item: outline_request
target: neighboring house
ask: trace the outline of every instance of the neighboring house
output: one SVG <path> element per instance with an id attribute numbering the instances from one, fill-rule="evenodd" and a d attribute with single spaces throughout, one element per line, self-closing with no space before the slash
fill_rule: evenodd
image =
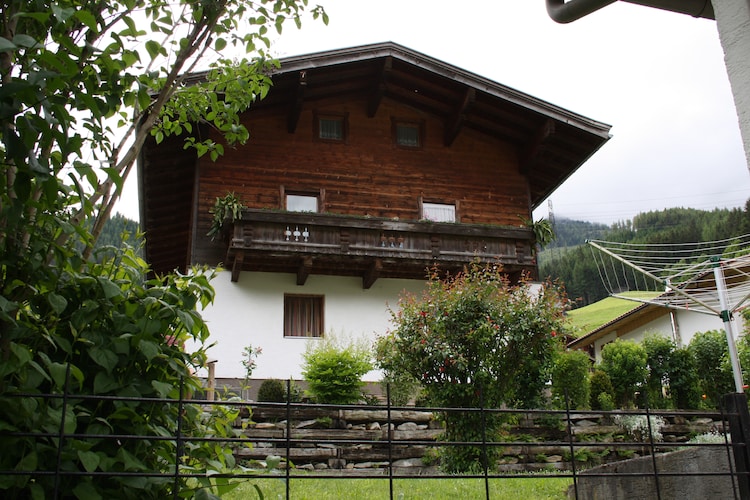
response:
<path id="1" fill-rule="evenodd" d="M 696 334 L 710 330 L 725 330 L 723 321 L 719 314 L 710 311 L 721 311 L 722 307 L 716 287 L 715 278 L 712 272 L 704 272 L 691 281 L 683 290 L 702 303 L 694 302 L 672 291 L 666 292 L 653 299 L 653 303 L 644 303 L 584 335 L 568 343 L 568 348 L 586 351 L 597 362 L 601 361 L 601 351 L 605 345 L 618 339 L 640 342 L 648 334 L 659 334 L 672 339 L 678 347 L 686 347 Z M 750 257 L 745 256 L 726 261 L 725 280 L 727 291 L 725 307 L 730 310 L 737 308 L 731 319 L 735 339 L 745 331 L 745 325 L 740 311 L 750 296 Z"/>
<path id="2" fill-rule="evenodd" d="M 607 141 L 611 127 L 393 43 L 382 43 L 282 59 L 268 96 L 243 115 L 252 139 L 244 146 L 229 149 L 215 162 L 198 157 L 177 138 L 146 145 L 139 166 L 141 220 L 146 232 L 146 257 L 156 273 L 188 269 L 191 264 L 221 264 L 226 268 L 213 282 L 217 301 L 203 313 L 211 329 L 217 377 L 242 377 L 241 350 L 250 344 L 264 348 L 253 377 L 300 378 L 301 356 L 308 342 L 329 333 L 373 339 L 391 326 L 388 306 L 396 308 L 401 291 L 421 292 L 429 267 L 454 274 L 474 260 L 501 264 L 512 280 L 537 273 L 534 233 L 524 222 L 543 200 Z M 247 207 L 226 238 L 215 241 L 208 237 L 213 201 L 233 191 Z"/>

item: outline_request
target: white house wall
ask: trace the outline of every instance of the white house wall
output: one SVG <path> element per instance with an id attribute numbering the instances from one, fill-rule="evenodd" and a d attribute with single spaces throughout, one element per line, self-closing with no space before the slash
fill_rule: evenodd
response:
<path id="1" fill-rule="evenodd" d="M 216 378 L 243 378 L 246 372 L 242 364 L 243 349 L 249 345 L 262 348 L 262 353 L 257 359 L 257 366 L 252 375 L 256 378 L 300 379 L 302 358 L 308 342 L 316 342 L 315 338 L 284 338 L 284 294 L 324 295 L 324 328 L 327 333 L 372 341 L 391 327 L 388 306 L 396 309 L 401 292 L 420 293 L 426 283 L 418 280 L 390 279 L 378 279 L 370 289 L 362 289 L 362 278 L 310 275 L 304 286 L 297 286 L 295 274 L 242 272 L 238 282 L 231 282 L 229 271 L 223 271 L 211 282 L 216 292 L 215 303 L 202 312 L 211 332 L 210 343 L 216 343 L 209 351 L 209 359 L 217 360 Z M 370 372 L 364 380 L 378 381 L 378 372 Z"/>
<path id="2" fill-rule="evenodd" d="M 724 330 L 723 322 L 720 317 L 686 310 L 675 310 L 682 346 L 688 345 L 696 333 L 712 330 Z M 646 334 L 657 333 L 677 341 L 673 335 L 673 331 L 669 314 L 665 314 L 647 324 L 619 336 L 616 332 L 612 332 L 595 341 L 595 354 L 597 362 L 601 360 L 601 351 L 604 345 L 619 338 L 640 342 L 644 339 Z M 735 336 L 742 332 L 743 324 L 740 316 L 736 315 L 734 327 Z"/>

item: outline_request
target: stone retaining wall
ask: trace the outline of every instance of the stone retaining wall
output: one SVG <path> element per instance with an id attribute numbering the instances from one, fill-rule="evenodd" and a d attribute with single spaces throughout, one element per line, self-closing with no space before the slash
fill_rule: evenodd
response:
<path id="1" fill-rule="evenodd" d="M 432 460 L 422 460 L 426 456 L 434 456 L 430 449 L 442 432 L 442 427 L 430 412 L 392 410 L 388 427 L 388 410 L 337 410 L 315 407 L 291 407 L 289 425 L 287 425 L 287 408 L 282 405 L 274 408 L 254 408 L 251 422 L 247 417 L 244 422 L 246 436 L 252 439 L 253 446 L 240 448 L 235 453 L 239 460 L 263 462 L 268 456 L 287 457 L 287 438 L 291 443 L 289 458 L 297 468 L 328 471 L 341 469 L 379 474 L 392 463 L 400 474 L 416 474 L 433 473 Z M 551 419 L 535 414 L 523 413 L 518 420 L 518 424 L 507 429 L 508 445 L 503 445 L 503 456 L 497 465 L 497 473 L 572 469 L 571 456 L 566 429 L 567 421 L 558 421 L 558 428 L 543 425 Z M 570 426 L 575 442 L 593 444 L 575 447 L 577 469 L 639 456 L 650 453 L 649 445 L 628 443 L 620 428 L 598 414 L 579 413 L 571 415 Z M 708 418 L 688 418 L 677 415 L 669 418 L 662 432 L 666 443 L 686 442 L 692 435 L 722 429 L 721 422 Z M 662 446 L 661 452 L 675 449 Z"/>

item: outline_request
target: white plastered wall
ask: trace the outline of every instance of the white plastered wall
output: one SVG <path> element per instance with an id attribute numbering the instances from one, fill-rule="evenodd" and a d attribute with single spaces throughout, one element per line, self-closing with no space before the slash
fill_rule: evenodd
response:
<path id="1" fill-rule="evenodd" d="M 687 310 L 675 310 L 676 320 L 679 327 L 683 347 L 688 345 L 696 333 L 712 330 L 724 331 L 723 321 L 717 316 L 705 314 Z M 643 326 L 628 332 L 619 337 L 616 332 L 610 333 L 595 341 L 595 354 L 597 362 L 601 361 L 601 349 L 606 344 L 620 338 L 637 342 L 641 342 L 646 334 L 658 333 L 674 340 L 670 318 L 668 313 Z M 744 329 L 741 317 L 737 313 L 733 328 L 736 337 Z"/>
<path id="2" fill-rule="evenodd" d="M 359 339 L 363 337 L 371 341 L 391 328 L 389 306 L 396 310 L 401 292 L 421 293 L 426 283 L 418 280 L 378 279 L 370 289 L 362 289 L 362 278 L 311 275 L 304 286 L 297 286 L 295 274 L 261 273 L 241 272 L 238 282 L 231 282 L 229 271 L 223 271 L 211 282 L 216 292 L 215 303 L 201 313 L 208 324 L 211 334 L 209 343 L 216 343 L 208 352 L 210 360 L 216 360 L 216 378 L 243 378 L 246 372 L 242 364 L 242 353 L 245 346 L 261 347 L 263 352 L 257 359 L 257 366 L 252 375 L 253 378 L 301 379 L 302 356 L 308 343 L 317 340 L 302 338 L 283 338 L 283 294 L 324 295 L 324 326 L 327 333 Z M 371 372 L 363 379 L 376 382 L 380 377 L 377 372 Z"/>

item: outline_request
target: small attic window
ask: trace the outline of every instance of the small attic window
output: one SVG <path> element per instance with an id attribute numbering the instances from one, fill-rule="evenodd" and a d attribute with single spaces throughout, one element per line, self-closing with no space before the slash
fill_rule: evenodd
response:
<path id="1" fill-rule="evenodd" d="M 343 142 L 346 140 L 348 125 L 346 115 L 321 114 L 315 113 L 314 122 L 314 136 L 316 140 L 327 142 Z"/>
<path id="2" fill-rule="evenodd" d="M 393 123 L 394 140 L 396 145 L 405 148 L 421 148 L 423 139 L 423 126 L 420 122 L 404 121 L 396 119 Z"/>

